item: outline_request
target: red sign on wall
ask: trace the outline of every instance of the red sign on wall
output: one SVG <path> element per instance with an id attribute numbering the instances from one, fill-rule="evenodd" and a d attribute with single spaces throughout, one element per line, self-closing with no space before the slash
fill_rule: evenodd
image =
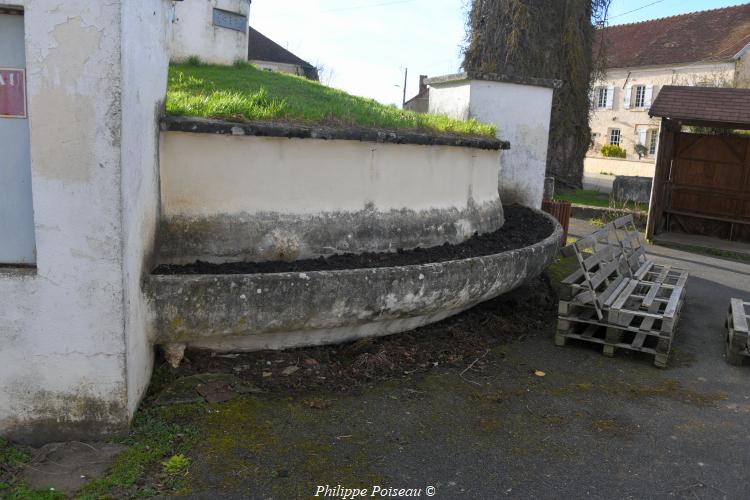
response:
<path id="1" fill-rule="evenodd" d="M 4 68 L 0 68 L 0 117 L 26 118 L 26 91 L 25 70 L 21 69 Z"/>

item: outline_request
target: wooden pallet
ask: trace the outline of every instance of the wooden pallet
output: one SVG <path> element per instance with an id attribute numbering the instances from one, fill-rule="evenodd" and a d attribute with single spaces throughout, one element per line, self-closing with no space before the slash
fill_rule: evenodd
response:
<path id="1" fill-rule="evenodd" d="M 649 258 L 640 234 L 635 225 L 632 215 L 626 215 L 611 222 L 614 234 L 623 250 L 632 278 L 644 281 L 663 281 L 669 279 L 673 280 L 672 284 L 685 286 L 689 275 L 688 270 L 667 265 L 656 264 Z"/>
<path id="2" fill-rule="evenodd" d="M 605 320 L 598 319 L 594 306 L 579 303 L 575 301 L 560 301 L 558 312 L 558 326 L 555 340 L 557 345 L 565 345 L 568 338 L 604 344 L 603 353 L 608 356 L 613 356 L 616 347 L 655 355 L 654 365 L 665 368 L 684 301 L 677 299 L 679 293 L 675 287 L 662 287 L 654 294 L 649 293 L 654 289 L 652 284 L 639 283 L 634 287 L 633 291 L 617 310 L 610 310 Z"/>
<path id="3" fill-rule="evenodd" d="M 728 363 L 738 366 L 742 364 L 744 357 L 750 357 L 750 334 L 749 330 L 750 320 L 750 303 L 737 298 L 730 299 L 730 305 L 726 321 L 727 334 L 725 340 L 725 349 L 726 359 Z"/>
<path id="4" fill-rule="evenodd" d="M 564 279 L 558 313 L 558 330 L 556 336 L 556 343 L 563 346 L 569 338 L 603 344 L 604 355 L 613 355 L 616 348 L 620 348 L 653 354 L 655 366 L 662 367 L 666 365 L 685 296 L 684 290 L 687 274 L 672 270 L 671 266 L 654 267 L 653 262 L 647 265 L 641 275 L 651 277 L 649 281 L 640 280 L 634 277 L 625 252 L 617 237 L 615 227 L 610 224 L 572 244 L 565 251 L 570 255 L 575 256 L 579 264 L 579 271 Z"/>
<path id="5" fill-rule="evenodd" d="M 688 275 L 681 270 L 672 268 L 667 265 L 659 265 L 651 263 L 652 265 L 648 267 L 640 274 L 640 278 L 633 276 L 633 278 L 646 283 L 661 283 L 672 286 L 682 286 L 684 295 L 686 290 L 686 286 Z M 570 300 L 577 295 L 586 290 L 583 272 L 579 269 L 568 276 L 561 281 L 561 288 L 559 293 L 561 300 Z"/>
<path id="6" fill-rule="evenodd" d="M 619 329 L 593 320 L 588 322 L 580 321 L 574 321 L 558 318 L 558 330 L 555 336 L 555 343 L 559 346 L 565 346 L 570 339 L 603 345 L 601 350 L 605 356 L 613 357 L 617 349 L 621 349 L 645 353 L 654 356 L 654 365 L 660 368 L 666 367 L 671 347 L 671 337 L 663 337 L 655 334 L 634 329 Z"/>

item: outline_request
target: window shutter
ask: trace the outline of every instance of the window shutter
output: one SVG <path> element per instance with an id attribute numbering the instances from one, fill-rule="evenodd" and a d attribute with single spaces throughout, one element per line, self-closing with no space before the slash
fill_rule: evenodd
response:
<path id="1" fill-rule="evenodd" d="M 646 138 L 647 134 L 647 130 L 645 129 L 641 129 L 639 132 L 639 144 L 646 146 L 647 143 Z"/>
<path id="2" fill-rule="evenodd" d="M 625 90 L 624 97 L 623 101 L 624 109 L 630 109 L 631 100 L 631 96 L 632 86 L 628 86 Z"/>
<path id="3" fill-rule="evenodd" d="M 647 85 L 645 89 L 644 104 L 644 108 L 650 108 L 652 99 L 653 91 L 653 85 Z"/>
<path id="4" fill-rule="evenodd" d="M 614 86 L 609 86 L 607 89 L 607 94 L 606 109 L 613 109 L 614 93 Z"/>

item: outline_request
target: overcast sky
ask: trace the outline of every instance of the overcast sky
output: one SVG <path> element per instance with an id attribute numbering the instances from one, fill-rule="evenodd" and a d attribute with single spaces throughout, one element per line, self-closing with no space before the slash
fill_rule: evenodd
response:
<path id="1" fill-rule="evenodd" d="M 465 23 L 468 0 L 252 0 L 250 16 L 251 26 L 314 65 L 323 65 L 332 71 L 324 73 L 324 82 L 354 94 L 371 97 L 385 103 L 401 103 L 404 68 L 408 68 L 407 99 L 417 92 L 419 74 L 436 75 L 458 72 L 461 62 L 461 50 L 465 37 Z M 623 24 L 699 10 L 718 8 L 744 2 L 719 0 L 613 0 L 610 12 L 610 24 Z"/>

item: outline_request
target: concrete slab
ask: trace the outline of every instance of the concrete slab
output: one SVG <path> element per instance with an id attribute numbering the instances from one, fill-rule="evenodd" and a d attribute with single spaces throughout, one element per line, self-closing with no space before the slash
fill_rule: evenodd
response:
<path id="1" fill-rule="evenodd" d="M 126 447 L 122 445 L 110 443 L 99 443 L 67 442 L 65 443 L 52 443 L 41 447 L 33 461 L 26 466 L 22 475 L 22 480 L 33 490 L 52 490 L 70 496 L 88 481 L 103 477 L 116 458 Z"/>
<path id="2" fill-rule="evenodd" d="M 654 240 L 655 244 L 670 245 L 689 246 L 734 253 L 744 254 L 750 256 L 750 244 L 746 243 L 731 241 L 700 235 L 695 235 L 672 232 L 658 234 L 654 236 Z"/>

